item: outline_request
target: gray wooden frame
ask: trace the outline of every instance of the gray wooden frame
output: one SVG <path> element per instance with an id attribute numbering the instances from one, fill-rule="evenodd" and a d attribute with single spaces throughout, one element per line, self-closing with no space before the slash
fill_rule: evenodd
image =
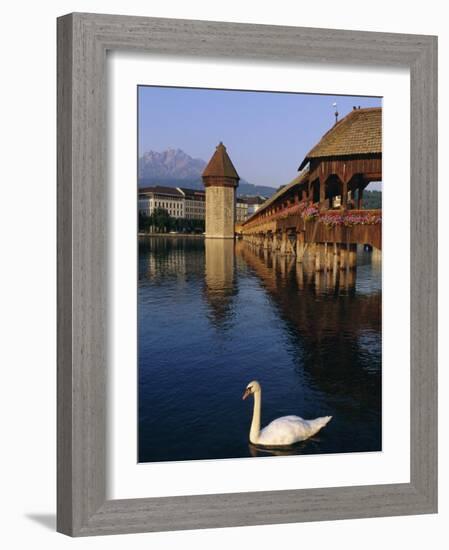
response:
<path id="1" fill-rule="evenodd" d="M 58 18 L 58 482 L 57 531 L 74 536 L 219 527 L 428 513 L 437 512 L 437 38 L 429 36 L 239 24 L 75 13 Z M 107 285 L 106 85 L 105 64 L 108 49 L 190 56 L 377 65 L 409 68 L 411 72 L 411 457 L 411 483 L 333 488 L 118 500 L 106 500 L 106 469 Z"/>

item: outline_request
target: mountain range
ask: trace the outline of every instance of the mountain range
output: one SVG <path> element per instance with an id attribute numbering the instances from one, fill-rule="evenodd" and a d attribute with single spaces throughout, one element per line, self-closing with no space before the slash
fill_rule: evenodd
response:
<path id="1" fill-rule="evenodd" d="M 204 189 L 201 177 L 203 171 L 207 164 L 203 159 L 193 158 L 180 149 L 170 149 L 161 152 L 149 151 L 145 152 L 139 159 L 139 186 L 149 186 L 158 184 L 170 187 L 186 187 L 194 189 Z M 241 178 L 237 191 L 237 195 L 261 195 L 267 197 L 271 196 L 277 189 L 271 187 L 252 184 Z"/>

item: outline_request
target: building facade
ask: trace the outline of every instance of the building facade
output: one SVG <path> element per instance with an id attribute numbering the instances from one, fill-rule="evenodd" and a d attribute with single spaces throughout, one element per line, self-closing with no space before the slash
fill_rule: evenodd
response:
<path id="1" fill-rule="evenodd" d="M 244 197 L 237 197 L 236 202 L 236 223 L 240 223 L 244 221 L 248 218 L 248 205 Z"/>
<path id="2" fill-rule="evenodd" d="M 158 185 L 139 189 L 138 200 L 139 212 L 146 216 L 151 216 L 156 208 L 165 209 L 171 217 L 176 219 L 199 220 L 206 220 L 206 194 L 209 193 L 209 228 L 220 225 L 227 235 L 231 233 L 232 220 L 235 216 L 235 223 L 242 223 L 255 213 L 266 199 L 260 196 L 247 196 L 235 197 L 235 186 L 225 184 L 230 181 L 214 179 L 215 185 L 211 185 L 209 191 L 191 189 L 182 187 L 175 188 Z M 221 181 L 222 185 L 216 183 Z M 236 181 L 231 178 L 231 182 Z"/>
<path id="3" fill-rule="evenodd" d="M 261 196 L 242 196 L 236 198 L 236 222 L 239 223 L 246 221 L 246 219 L 256 212 L 261 205 L 265 202 L 266 198 Z"/>
<path id="4" fill-rule="evenodd" d="M 138 198 L 139 212 L 147 216 L 151 216 L 156 208 L 161 208 L 167 211 L 170 217 L 194 220 L 205 220 L 205 192 L 202 190 L 197 190 L 185 188 L 173 188 L 161 186 L 140 188 Z"/>
<path id="5" fill-rule="evenodd" d="M 199 220 L 205 220 L 205 208 L 206 210 L 205 201 L 205 192 L 202 190 L 196 190 L 184 188 L 176 188 L 184 195 L 184 210 L 186 219 Z"/>
<path id="6" fill-rule="evenodd" d="M 153 187 L 147 187 L 139 189 L 139 196 L 138 200 L 139 208 L 139 212 L 147 216 L 153 214 L 154 210 L 159 208 L 166 210 L 171 217 L 176 218 L 185 218 L 185 202 L 183 194 L 179 189 L 161 186 L 155 186 Z"/>

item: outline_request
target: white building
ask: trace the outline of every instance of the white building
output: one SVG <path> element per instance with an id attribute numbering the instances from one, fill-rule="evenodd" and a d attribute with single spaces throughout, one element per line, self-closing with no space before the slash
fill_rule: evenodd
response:
<path id="1" fill-rule="evenodd" d="M 185 188 L 174 188 L 157 185 L 153 187 L 147 187 L 139 189 L 138 206 L 141 213 L 148 216 L 152 214 L 156 208 L 162 208 L 166 210 L 171 217 L 201 220 L 205 220 L 205 192 L 202 190 L 197 190 Z"/>
<path id="2" fill-rule="evenodd" d="M 253 214 L 257 211 L 260 206 L 266 199 L 260 196 L 241 196 L 236 199 L 236 222 L 242 222 L 249 218 Z"/>
<path id="3" fill-rule="evenodd" d="M 196 190 L 184 188 L 177 188 L 184 196 L 185 203 L 184 207 L 185 217 L 186 219 L 190 219 L 205 220 L 205 192 L 201 190 Z"/>
<path id="4" fill-rule="evenodd" d="M 166 210 L 171 217 L 176 218 L 185 218 L 185 202 L 184 195 L 182 192 L 175 188 L 160 186 L 151 187 L 141 188 L 139 191 L 138 206 L 141 213 L 148 216 L 152 214 L 156 208 L 160 208 Z"/>
<path id="5" fill-rule="evenodd" d="M 237 223 L 245 221 L 248 217 L 248 205 L 246 201 L 242 198 L 237 196 L 236 201 L 236 221 Z"/>
<path id="6" fill-rule="evenodd" d="M 175 188 L 157 185 L 152 187 L 147 187 L 139 189 L 138 202 L 139 212 L 145 215 L 150 216 L 156 208 L 161 208 L 167 211 L 171 217 L 195 220 L 205 220 L 206 214 L 206 210 L 205 191 L 178 187 L 179 188 Z M 236 198 L 236 222 L 242 223 L 255 212 L 266 199 L 260 196 L 243 196 Z"/>

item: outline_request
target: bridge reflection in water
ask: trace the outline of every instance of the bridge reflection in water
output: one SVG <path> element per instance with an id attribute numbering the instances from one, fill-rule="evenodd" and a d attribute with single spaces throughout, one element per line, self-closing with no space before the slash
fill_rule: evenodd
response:
<path id="1" fill-rule="evenodd" d="M 154 461 L 267 456 L 265 452 L 248 445 L 251 406 L 240 401 L 242 390 L 250 379 L 259 379 L 263 388 L 262 423 L 286 414 L 297 414 L 306 418 L 329 414 L 335 418 L 318 436 L 290 450 L 286 454 L 299 454 L 374 451 L 381 450 L 381 261 L 359 247 L 357 254 L 357 269 L 316 271 L 313 266 L 289 256 L 250 246 L 241 241 L 207 239 L 201 240 L 152 238 L 140 246 L 139 315 L 139 462 Z"/>

